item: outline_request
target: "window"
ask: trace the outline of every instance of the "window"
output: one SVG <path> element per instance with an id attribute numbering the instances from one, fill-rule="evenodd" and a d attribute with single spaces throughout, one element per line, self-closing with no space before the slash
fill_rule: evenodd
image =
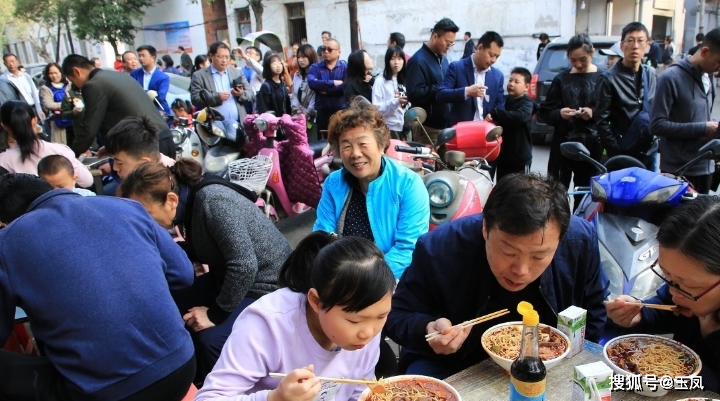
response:
<path id="1" fill-rule="evenodd" d="M 305 17 L 304 10 L 304 3 L 292 3 L 290 4 L 286 4 L 288 19 L 288 24 L 289 40 L 288 44 L 297 43 L 299 44 L 303 38 L 307 38 Z"/>
<path id="2" fill-rule="evenodd" d="M 243 8 L 235 9 L 235 14 L 237 26 L 238 34 L 239 37 L 243 37 L 252 32 L 251 24 L 250 11 L 248 6 Z"/>
<path id="3" fill-rule="evenodd" d="M 229 33 L 227 28 L 223 29 L 220 29 L 216 30 L 216 37 L 218 42 L 227 41 L 229 42 Z"/>

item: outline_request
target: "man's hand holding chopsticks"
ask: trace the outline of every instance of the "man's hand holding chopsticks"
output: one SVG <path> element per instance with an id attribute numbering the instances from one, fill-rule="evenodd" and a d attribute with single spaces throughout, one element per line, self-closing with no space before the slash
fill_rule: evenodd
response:
<path id="1" fill-rule="evenodd" d="M 463 328 L 457 327 L 453 327 L 452 323 L 447 318 L 441 318 L 426 325 L 426 333 L 440 332 L 440 334 L 427 341 L 428 343 L 436 354 L 446 355 L 455 353 L 462 345 L 469 334 L 472 328 L 471 326 Z"/>

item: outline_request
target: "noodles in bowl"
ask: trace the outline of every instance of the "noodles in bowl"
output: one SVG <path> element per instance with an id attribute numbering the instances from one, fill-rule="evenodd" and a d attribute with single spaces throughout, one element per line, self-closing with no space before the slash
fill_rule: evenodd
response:
<path id="1" fill-rule="evenodd" d="M 512 363 L 519 356 L 520 352 L 522 332 L 522 322 L 510 322 L 494 326 L 485 331 L 481 340 L 484 349 L 490 357 L 504 369 L 509 370 Z M 570 352 L 569 340 L 566 335 L 554 328 L 540 323 L 538 328 L 539 342 L 539 355 L 548 370 L 554 366 Z"/>
<path id="2" fill-rule="evenodd" d="M 445 382 L 431 377 L 416 375 L 402 375 L 380 380 L 378 383 L 385 387 L 385 392 L 374 391 L 370 388 L 365 389 L 358 399 L 358 401 L 394 401 L 398 400 L 427 401 L 461 401 L 461 397 L 454 388 Z"/>
<path id="3" fill-rule="evenodd" d="M 662 396 L 668 392 L 660 387 L 655 391 L 651 391 L 644 378 L 648 375 L 654 375 L 658 378 L 665 376 L 675 377 L 684 376 L 695 376 L 699 374 L 702 366 L 699 356 L 689 348 L 678 342 L 664 337 L 644 334 L 635 334 L 617 337 L 607 342 L 603 350 L 603 356 L 606 363 L 612 368 L 615 373 L 622 375 L 643 375 L 643 389 L 640 393 L 652 396 Z"/>

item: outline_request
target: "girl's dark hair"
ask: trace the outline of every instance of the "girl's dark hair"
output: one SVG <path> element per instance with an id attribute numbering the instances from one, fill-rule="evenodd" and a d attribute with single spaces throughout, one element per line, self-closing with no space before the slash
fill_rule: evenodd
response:
<path id="1" fill-rule="evenodd" d="M 185 112 L 189 114 L 192 112 L 192 108 L 191 103 L 187 100 L 179 99 L 181 98 L 177 98 L 172 102 L 171 107 L 171 109 L 181 109 L 185 110 Z"/>
<path id="2" fill-rule="evenodd" d="M 365 66 L 364 57 L 367 52 L 365 50 L 361 49 L 353 52 L 348 56 L 346 78 L 345 82 L 355 79 L 363 80 L 365 78 L 366 70 Z"/>
<path id="3" fill-rule="evenodd" d="M 399 72 L 398 71 L 397 80 L 398 84 L 404 84 L 405 78 L 406 65 L 405 56 L 403 49 L 398 46 L 390 46 L 387 50 L 385 56 L 385 65 L 383 73 L 383 77 L 387 80 L 391 80 L 393 75 L 391 65 L 390 67 L 390 62 L 393 57 L 399 57 L 403 59 L 403 66 Z"/>
<path id="4" fill-rule="evenodd" d="M 202 55 L 197 55 L 194 60 L 194 64 L 193 73 L 203 68 L 199 67 L 208 60 L 208 56 L 206 55 L 200 54 Z"/>
<path id="5" fill-rule="evenodd" d="M 161 58 L 164 63 L 165 63 L 165 67 L 172 67 L 174 66 L 174 62 L 171 56 L 167 55 L 163 55 Z"/>
<path id="6" fill-rule="evenodd" d="M 574 36 L 569 40 L 567 54 L 569 54 L 574 51 L 578 49 L 582 49 L 588 53 L 592 53 L 594 49 L 592 42 L 587 34 L 579 34 Z"/>
<path id="7" fill-rule="evenodd" d="M 54 67 L 57 68 L 60 73 L 61 77 L 60 83 L 67 84 L 67 81 L 65 75 L 62 70 L 62 67 L 57 63 L 52 62 L 54 63 L 48 63 L 44 69 L 43 70 L 43 78 L 48 86 L 52 83 L 49 77 L 49 72 L 50 68 Z"/>
<path id="8" fill-rule="evenodd" d="M 282 62 L 282 60 L 278 54 L 273 54 L 263 60 L 263 71 L 262 75 L 264 80 L 272 80 L 274 74 L 271 68 L 271 63 L 275 60 Z M 278 75 L 282 78 L 285 68 L 283 64 L 283 71 Z"/>
<path id="9" fill-rule="evenodd" d="M 300 68 L 298 70 L 303 78 L 306 78 L 311 65 L 318 62 L 318 55 L 314 47 L 308 44 L 304 44 L 298 48 L 297 55 L 302 55 L 308 58 L 309 62 L 308 67 L 304 69 Z"/>
<path id="10" fill-rule="evenodd" d="M 0 120 L 9 130 L 17 143 L 20 150 L 22 163 L 32 155 L 37 155 L 37 148 L 41 140 L 35 132 L 32 119 L 36 117 L 35 112 L 29 104 L 23 101 L 17 100 L 13 100 L 3 103 L 0 107 Z"/>
<path id="11" fill-rule="evenodd" d="M 667 217 L 660 227 L 657 236 L 660 246 L 680 251 L 681 253 L 702 263 L 708 272 L 715 275 L 720 275 L 720 196 L 702 196 L 691 202 L 684 204 Z"/>
<path id="12" fill-rule="evenodd" d="M 170 168 L 166 167 L 160 163 L 147 162 L 142 164 L 125 177 L 120 186 L 118 192 L 119 196 L 124 198 L 139 197 L 159 203 L 164 204 L 167 198 L 168 193 L 173 192 L 180 195 L 180 185 L 193 186 L 200 182 L 202 175 L 202 165 L 192 159 L 184 158 L 179 160 Z"/>
<path id="13" fill-rule="evenodd" d="M 292 254 L 281 272 L 281 283 L 293 291 L 307 294 L 312 287 L 318 292 L 321 308 L 326 311 L 340 305 L 345 312 L 358 312 L 376 303 L 394 290 L 395 279 L 381 252 L 374 243 L 364 238 L 348 236 L 333 241 L 328 233 L 315 233 L 303 240 Z"/>

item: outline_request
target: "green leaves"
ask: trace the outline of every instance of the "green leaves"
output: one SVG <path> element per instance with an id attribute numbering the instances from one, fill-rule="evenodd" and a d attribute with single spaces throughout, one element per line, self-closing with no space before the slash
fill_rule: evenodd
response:
<path id="1" fill-rule="evenodd" d="M 132 22 L 142 19 L 144 15 L 144 9 L 152 5 L 151 1 L 147 0 L 77 0 L 70 3 L 75 34 L 81 39 L 100 41 L 119 42 L 133 43 L 136 29 Z M 26 1 L 39 1 L 37 0 L 22 0 Z"/>

